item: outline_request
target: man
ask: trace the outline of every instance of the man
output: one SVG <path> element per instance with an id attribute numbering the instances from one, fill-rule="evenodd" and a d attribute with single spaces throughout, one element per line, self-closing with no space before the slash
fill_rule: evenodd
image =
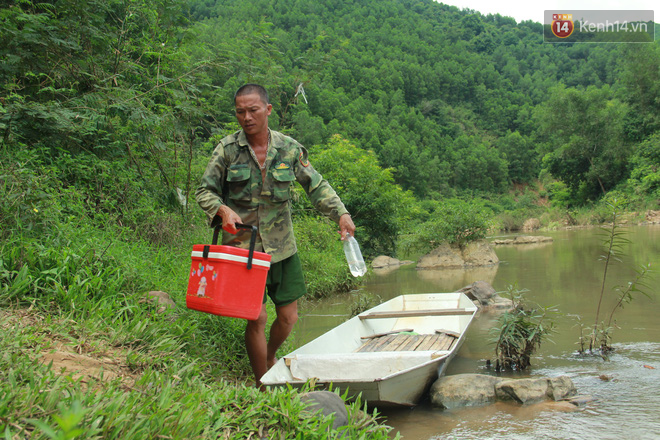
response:
<path id="1" fill-rule="evenodd" d="M 268 295 L 275 304 L 277 316 L 271 327 L 268 342 L 265 333 L 267 320 L 266 295 L 258 320 L 247 322 L 245 334 L 246 347 L 257 386 L 261 386 L 260 379 L 276 361 L 275 353 L 288 336 L 297 320 L 297 300 L 306 293 L 300 261 L 298 257 L 291 219 L 291 185 L 294 180 L 301 185 L 316 208 L 340 225 L 342 240 L 347 234 L 354 235 L 355 227 L 349 214 L 334 190 L 310 164 L 307 151 L 294 139 L 268 128 L 268 118 L 272 110 L 266 90 L 261 85 L 247 84 L 237 90 L 234 97 L 235 113 L 242 130 L 223 138 L 214 151 L 196 194 L 197 201 L 206 213 L 211 227 L 221 221 L 223 230 L 223 244 L 247 248 L 250 232 L 236 229 L 236 223 L 258 226 L 257 249 L 270 254 L 272 259 L 266 282 Z"/>

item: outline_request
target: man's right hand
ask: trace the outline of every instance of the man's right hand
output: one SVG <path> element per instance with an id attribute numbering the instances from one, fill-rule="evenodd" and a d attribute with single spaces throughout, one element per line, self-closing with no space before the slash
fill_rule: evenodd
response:
<path id="1" fill-rule="evenodd" d="M 242 219 L 230 208 L 223 204 L 218 210 L 217 215 L 222 218 L 222 228 L 226 231 L 231 234 L 237 234 L 238 231 L 236 227 L 236 223 L 242 223 Z"/>

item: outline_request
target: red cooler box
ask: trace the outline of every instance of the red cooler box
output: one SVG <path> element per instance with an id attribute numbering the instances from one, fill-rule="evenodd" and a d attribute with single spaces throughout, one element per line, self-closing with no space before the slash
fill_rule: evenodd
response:
<path id="1" fill-rule="evenodd" d="M 259 316 L 263 301 L 267 273 L 270 267 L 271 256 L 261 252 L 254 252 L 254 246 L 257 228 L 253 226 L 237 225 L 242 228 L 252 229 L 252 235 L 249 250 L 223 245 L 216 245 L 221 226 L 215 228 L 212 245 L 193 245 L 192 262 L 186 300 L 187 308 L 218 315 L 254 320 Z"/>

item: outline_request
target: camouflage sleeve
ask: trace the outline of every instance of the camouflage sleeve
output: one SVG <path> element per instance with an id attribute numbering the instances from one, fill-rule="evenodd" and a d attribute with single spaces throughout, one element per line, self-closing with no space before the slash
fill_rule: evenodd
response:
<path id="1" fill-rule="evenodd" d="M 305 191 L 315 208 L 334 221 L 338 223 L 341 215 L 349 213 L 335 191 L 319 172 L 315 170 L 309 161 L 307 150 L 301 146 L 299 148 L 298 158 L 295 162 L 294 167 L 296 178 Z"/>
<path id="2" fill-rule="evenodd" d="M 208 223 L 210 226 L 218 210 L 223 204 L 223 183 L 226 177 L 226 165 L 224 159 L 224 145 L 222 142 L 215 148 L 210 161 L 201 179 L 201 182 L 195 193 L 196 200 L 199 205 L 206 214 Z"/>

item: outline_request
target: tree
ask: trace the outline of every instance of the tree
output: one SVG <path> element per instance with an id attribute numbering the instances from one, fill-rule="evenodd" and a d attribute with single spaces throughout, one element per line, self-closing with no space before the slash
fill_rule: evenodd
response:
<path id="1" fill-rule="evenodd" d="M 322 145 L 310 153 L 311 161 L 339 194 L 358 228 L 358 238 L 365 254 L 392 253 L 400 230 L 413 216 L 417 203 L 411 193 L 403 190 L 394 183 L 391 170 L 379 167 L 374 152 L 362 150 L 339 135 L 334 135 L 326 145 Z"/>
<path id="2" fill-rule="evenodd" d="M 612 92 L 609 86 L 598 88 L 591 86 L 584 90 L 560 86 L 552 88 L 550 100 L 538 107 L 537 114 L 540 135 L 547 152 L 543 160 L 545 166 L 554 177 L 567 184 L 577 204 L 593 200 L 603 195 L 626 177 L 626 164 L 629 153 L 625 143 L 623 127 L 627 106 L 613 97 Z"/>
<path id="3" fill-rule="evenodd" d="M 534 145 L 529 138 L 523 136 L 517 131 L 513 132 L 509 132 L 506 136 L 499 138 L 496 142 L 497 149 L 502 153 L 506 160 L 508 165 L 508 176 L 511 181 L 517 183 L 525 183 L 531 181 L 538 176 L 537 157 L 537 153 L 535 150 Z"/>

